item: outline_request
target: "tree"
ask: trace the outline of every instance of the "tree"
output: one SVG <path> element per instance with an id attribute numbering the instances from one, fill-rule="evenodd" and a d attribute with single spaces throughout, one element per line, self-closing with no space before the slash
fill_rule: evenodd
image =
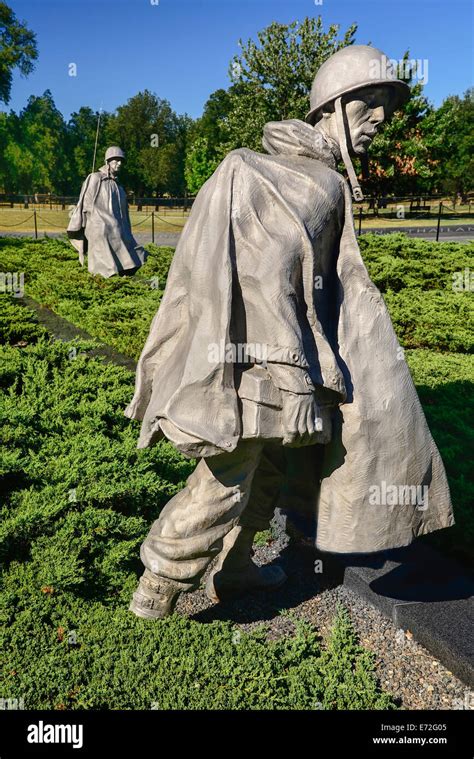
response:
<path id="1" fill-rule="evenodd" d="M 6 151 L 17 191 L 24 193 L 39 192 L 66 192 L 70 185 L 71 173 L 71 163 L 68 153 L 67 129 L 63 117 L 56 107 L 50 91 L 46 90 L 42 96 L 31 96 L 26 106 L 17 117 L 13 114 L 12 119 L 11 139 Z"/>
<path id="2" fill-rule="evenodd" d="M 186 159 L 186 178 L 190 189 L 195 192 L 212 173 L 222 158 L 231 150 L 244 146 L 260 152 L 263 127 L 269 121 L 295 118 L 303 120 L 309 108 L 309 96 L 315 74 L 323 62 L 334 53 L 355 41 L 356 25 L 351 25 L 341 38 L 338 25 L 331 25 L 325 32 L 321 17 L 306 19 L 286 25 L 275 22 L 258 34 L 258 41 L 238 42 L 242 52 L 233 58 L 229 70 L 232 86 L 226 91 L 218 90 L 208 101 L 202 118 L 197 121 Z M 429 191 L 433 184 L 436 172 L 436 162 L 431 155 L 422 127 L 423 119 L 434 110 L 423 94 L 423 85 L 413 81 L 413 71 L 406 51 L 400 66 L 399 77 L 409 84 L 411 91 L 410 100 L 381 128 L 369 150 L 370 179 L 364 182 L 364 191 L 369 194 L 405 194 Z M 356 169 L 360 164 L 354 160 Z"/>
<path id="3" fill-rule="evenodd" d="M 301 23 L 296 21 L 286 25 L 275 22 L 257 34 L 259 45 L 251 40 L 244 44 L 239 39 L 240 55 L 234 56 L 229 67 L 229 74 L 232 85 L 227 91 L 219 90 L 211 96 L 206 104 L 203 116 L 196 125 L 193 143 L 189 147 L 186 162 L 186 174 L 189 188 L 196 192 L 203 182 L 211 175 L 219 161 L 230 151 L 243 146 L 260 152 L 263 127 L 268 121 L 294 118 L 303 119 L 308 109 L 309 94 L 316 71 L 329 56 L 341 48 L 353 43 L 357 26 L 353 24 L 339 40 L 339 25 L 331 25 L 326 33 L 323 29 L 322 19 L 307 17 Z"/>
<path id="4" fill-rule="evenodd" d="M 2 174 L 2 182 L 4 189 L 8 192 L 23 192 L 28 193 L 33 191 L 32 178 L 34 174 L 35 158 L 31 150 L 22 143 L 22 135 L 19 116 L 12 112 L 8 116 L 4 114 L 1 115 L 6 117 L 6 141 L 3 153 L 4 157 L 4 164 Z"/>
<path id="5" fill-rule="evenodd" d="M 204 183 L 210 177 L 217 167 L 221 159 L 212 154 L 208 138 L 204 136 L 198 136 L 193 142 L 186 155 L 185 168 L 185 177 L 187 188 L 191 194 L 196 194 Z"/>
<path id="6" fill-rule="evenodd" d="M 22 76 L 27 76 L 34 70 L 34 62 L 38 56 L 36 36 L 24 23 L 19 21 L 11 8 L 5 2 L 0 2 L 0 101 L 8 104 L 10 100 L 13 72 L 17 67 Z"/>
<path id="7" fill-rule="evenodd" d="M 232 86 L 229 90 L 220 89 L 212 93 L 205 105 L 202 117 L 196 120 L 191 126 L 188 133 L 188 145 L 185 161 L 185 177 L 188 190 L 193 194 L 197 193 L 202 185 L 212 174 L 225 155 L 225 147 L 229 139 L 229 134 L 227 130 L 228 115 L 234 104 L 232 97 L 232 91 L 236 88 Z"/>
<path id="8" fill-rule="evenodd" d="M 12 118 L 16 115 L 12 114 L 8 114 L 4 112 L 0 112 L 0 190 L 11 191 L 13 184 L 11 167 L 9 157 L 7 152 L 12 140 Z"/>
<path id="9" fill-rule="evenodd" d="M 184 180 L 183 171 L 185 144 L 185 134 L 188 128 L 189 117 L 178 117 L 167 100 L 160 99 L 155 94 L 146 90 L 127 100 L 126 105 L 118 107 L 116 115 L 111 118 L 108 131 L 110 141 L 121 146 L 126 154 L 126 159 L 121 177 L 125 185 L 139 195 L 161 190 L 166 186 L 166 177 L 173 177 L 172 182 L 175 190 L 179 187 L 184 193 Z M 177 175 L 171 164 L 171 159 L 177 167 L 180 166 L 181 180 L 177 183 Z M 176 145 L 172 151 L 170 145 Z"/>
<path id="10" fill-rule="evenodd" d="M 241 54 L 233 57 L 229 72 L 232 83 L 241 87 L 232 91 L 231 96 L 234 102 L 229 114 L 228 130 L 230 135 L 229 144 L 232 148 L 244 146 L 260 151 L 263 126 L 269 120 L 304 119 L 308 106 L 309 95 L 315 74 L 325 60 L 340 49 L 354 43 L 357 26 L 351 24 L 340 40 L 338 36 L 340 27 L 336 24 L 330 25 L 326 33 L 323 28 L 322 17 L 306 17 L 301 23 L 296 21 L 286 25 L 275 22 L 257 34 L 260 45 L 251 40 L 244 45 L 240 39 Z"/>
<path id="11" fill-rule="evenodd" d="M 430 154 L 433 171 L 435 189 L 439 191 L 452 193 L 454 201 L 459 193 L 465 203 L 468 192 L 474 188 L 474 89 L 467 90 L 462 100 L 459 96 L 450 96 L 444 100 L 440 108 L 429 113 L 421 125 L 423 136 Z"/>
<path id="12" fill-rule="evenodd" d="M 228 90 L 220 89 L 211 94 L 209 98 L 205 104 L 202 117 L 198 119 L 194 126 L 193 133 L 194 137 L 202 137 L 206 139 L 211 150 L 214 150 L 227 139 L 226 128 L 226 123 L 229 113 L 233 107 L 232 93 L 239 87 L 232 87 Z"/>
<path id="13" fill-rule="evenodd" d="M 169 194 L 175 196 L 183 196 L 185 191 L 184 176 L 184 151 L 181 139 L 162 145 L 159 149 L 148 147 L 142 151 L 140 157 L 140 165 L 145 185 L 150 192 L 154 192 L 158 195 Z"/>
<path id="14" fill-rule="evenodd" d="M 105 151 L 108 146 L 108 133 L 111 116 L 108 112 L 97 112 L 88 107 L 81 107 L 78 112 L 72 113 L 67 128 L 70 152 L 73 158 L 73 173 L 72 180 L 74 187 L 73 193 L 76 193 L 87 175 L 93 170 L 94 153 L 98 122 L 99 127 L 95 165 L 94 170 L 98 169 L 104 162 Z"/>

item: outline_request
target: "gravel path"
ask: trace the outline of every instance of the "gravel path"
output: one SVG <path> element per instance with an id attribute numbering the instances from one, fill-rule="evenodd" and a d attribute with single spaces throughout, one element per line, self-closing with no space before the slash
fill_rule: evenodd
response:
<path id="1" fill-rule="evenodd" d="M 293 634 L 294 626 L 291 620 L 279 614 L 281 610 L 290 610 L 297 616 L 315 624 L 324 641 L 330 630 L 338 603 L 342 603 L 348 611 L 361 644 L 376 654 L 376 672 L 382 688 L 392 694 L 402 709 L 448 710 L 461 708 L 469 699 L 468 687 L 460 681 L 415 640 L 409 631 L 397 630 L 389 619 L 342 585 L 342 569 L 329 554 L 319 554 L 313 547 L 296 543 L 281 535 L 267 546 L 255 548 L 254 560 L 260 565 L 276 560 L 285 570 L 289 579 L 285 585 L 272 593 L 256 592 L 244 598 L 215 605 L 207 598 L 202 587 L 212 566 L 208 570 L 198 591 L 181 595 L 176 608 L 177 612 L 202 622 L 217 620 L 231 620 L 244 630 L 249 631 L 262 624 L 266 624 L 268 639 Z M 323 573 L 315 574 L 314 563 L 317 558 L 323 560 Z M 474 699 L 471 695 L 471 709 L 474 704 Z"/>

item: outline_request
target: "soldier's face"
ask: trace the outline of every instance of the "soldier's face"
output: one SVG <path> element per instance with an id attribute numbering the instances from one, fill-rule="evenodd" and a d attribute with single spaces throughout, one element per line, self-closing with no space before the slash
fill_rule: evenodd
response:
<path id="1" fill-rule="evenodd" d="M 122 160 L 119 158 L 114 158 L 109 161 L 109 166 L 112 174 L 114 174 L 114 175 L 118 173 L 120 169 L 122 164 Z"/>
<path id="2" fill-rule="evenodd" d="M 388 116 L 390 105 L 390 93 L 386 87 L 373 87 L 357 91 L 346 103 L 345 110 L 350 140 L 349 151 L 355 155 L 364 154 L 372 141 L 379 127 Z"/>

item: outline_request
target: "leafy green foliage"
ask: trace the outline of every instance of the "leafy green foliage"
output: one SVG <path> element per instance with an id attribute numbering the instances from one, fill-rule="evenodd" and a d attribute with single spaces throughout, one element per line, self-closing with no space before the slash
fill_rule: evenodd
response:
<path id="1" fill-rule="evenodd" d="M 149 245 L 150 257 L 146 264 L 134 278 L 116 277 L 106 280 L 99 276 L 94 277 L 79 266 L 76 252 L 66 240 L 47 240 L 28 241 L 3 238 L 0 242 L 1 265 L 4 271 L 16 272 L 23 271 L 25 276 L 25 293 L 88 332 L 92 336 L 109 344 L 117 350 L 133 358 L 138 358 L 145 342 L 151 321 L 159 305 L 172 256 L 173 249 Z"/>
<path id="2" fill-rule="evenodd" d="M 127 158 L 124 164 L 122 181 L 140 196 L 153 192 L 161 194 L 167 192 L 175 196 L 183 196 L 185 191 L 184 178 L 184 162 L 185 134 L 191 122 L 188 116 L 176 116 L 168 101 L 158 98 L 154 93 L 144 90 L 131 98 L 123 105 L 119 106 L 116 112 L 108 121 L 107 133 L 110 144 L 119 144 L 125 151 Z"/>
<path id="3" fill-rule="evenodd" d="M 437 187 L 443 191 L 451 193 L 455 201 L 458 192 L 465 201 L 468 191 L 472 189 L 472 178 L 474 174 L 474 88 L 469 88 L 462 99 L 458 96 L 449 96 L 442 104 L 438 110 L 430 112 L 421 124 L 423 141 L 430 155 L 430 160 Z"/>
<path id="4" fill-rule="evenodd" d="M 306 117 L 314 74 L 323 62 L 339 49 L 356 41 L 357 25 L 352 23 L 342 35 L 338 24 L 332 24 L 325 30 L 321 15 L 285 24 L 275 22 L 258 32 L 256 40 L 239 41 L 240 53 L 231 60 L 229 68 L 230 87 L 213 92 L 204 106 L 202 117 L 194 121 L 187 115 L 176 115 L 169 102 L 146 90 L 137 93 L 113 113 L 101 112 L 95 168 L 101 165 L 106 146 L 117 142 L 124 148 L 127 156 L 121 177 L 126 189 L 138 195 L 184 195 L 186 190 L 196 193 L 230 150 L 244 146 L 260 152 L 263 126 L 269 121 Z M 468 90 L 462 100 L 456 95 L 448 97 L 439 109 L 435 109 L 424 96 L 422 82 L 413 82 L 411 58 L 406 50 L 398 76 L 410 84 L 411 98 L 376 135 L 370 150 L 370 177 L 365 183 L 366 193 L 382 195 L 443 192 L 467 194 L 472 188 L 472 133 L 473 105 L 472 90 Z M 62 194 L 77 194 L 81 184 L 92 168 L 99 113 L 86 105 L 73 114 L 67 123 L 56 108 L 50 90 L 34 97 L 20 113 L 0 113 L 0 187 L 10 193 L 52 192 Z M 17 67 L 24 76 L 32 71 L 37 52 L 35 37 L 4 2 L 0 2 L 0 55 L 0 100 L 9 101 L 13 70 Z"/>
<path id="5" fill-rule="evenodd" d="M 11 8 L 4 2 L 0 2 L 0 100 L 7 104 L 10 100 L 13 71 L 18 68 L 22 76 L 28 76 L 33 70 L 38 54 L 35 34 L 25 26 L 24 22 L 20 22 Z"/>
<path id="6" fill-rule="evenodd" d="M 455 243 L 432 243 L 407 237 L 403 234 L 382 236 L 365 234 L 359 238 L 359 245 L 372 280 L 382 292 L 401 345 L 406 348 L 418 348 L 423 347 L 452 352 L 472 352 L 473 344 L 472 324 L 474 315 L 474 307 L 471 292 L 453 289 L 458 273 L 474 268 L 474 246 Z"/>
<path id="7" fill-rule="evenodd" d="M 254 539 L 254 545 L 260 546 L 264 546 L 268 544 L 272 539 L 272 529 L 267 529 L 269 530 L 260 531 L 255 534 Z"/>
<path id="8" fill-rule="evenodd" d="M 132 358 L 138 358 L 146 339 L 151 321 L 160 303 L 174 249 L 149 245 L 150 256 L 146 264 L 134 278 L 112 278 L 108 280 L 92 276 L 78 265 L 76 254 L 68 242 L 57 240 L 27 241 L 4 238 L 0 240 L 0 260 L 4 271 L 25 271 L 25 293 L 92 335 Z M 468 268 L 474 269 L 473 246 L 464 244 L 427 242 L 400 235 L 379 236 L 366 234 L 360 237 L 360 247 L 372 278 L 383 294 L 402 346 L 408 348 L 424 347 L 437 350 L 468 352 L 472 351 L 472 332 L 469 328 L 473 306 L 468 292 L 453 290 L 453 275 Z"/>
<path id="9" fill-rule="evenodd" d="M 81 185 L 93 168 L 95 143 L 97 138 L 96 158 L 94 169 L 97 170 L 103 163 L 106 150 L 110 143 L 108 134 L 111 114 L 103 111 L 94 111 L 89 107 L 81 107 L 78 111 L 72 113 L 67 126 L 70 148 L 73 159 L 73 172 L 69 192 L 73 193 L 78 196 Z M 97 135 L 98 126 L 99 130 Z"/>
<path id="10" fill-rule="evenodd" d="M 260 151 L 263 126 L 268 121 L 296 118 L 303 119 L 308 109 L 308 100 L 314 76 L 319 68 L 330 55 L 355 41 L 356 25 L 351 25 L 339 39 L 339 25 L 333 24 L 324 32 L 322 17 L 306 17 L 301 23 L 296 21 L 289 24 L 274 22 L 257 34 L 258 44 L 249 39 L 245 44 L 240 39 L 241 54 L 233 58 L 229 70 L 231 81 L 241 87 L 233 92 L 233 108 L 228 117 L 231 147 L 246 146 Z"/>
<path id="11" fill-rule="evenodd" d="M 339 38 L 339 26 L 333 23 L 325 32 L 321 16 L 314 18 L 310 17 L 287 24 L 274 22 L 257 34 L 258 42 L 239 40 L 240 54 L 233 58 L 229 67 L 229 76 L 232 83 L 228 90 L 219 90 L 212 94 L 205 105 L 203 115 L 191 128 L 186 157 L 186 180 L 191 191 L 196 192 L 209 177 L 228 152 L 236 148 L 245 147 L 261 152 L 263 128 L 266 122 L 294 118 L 303 119 L 309 108 L 309 96 L 315 72 L 329 56 L 341 48 L 354 42 L 356 24 L 351 25 Z"/>
<path id="12" fill-rule="evenodd" d="M 474 374 L 474 356 L 451 353 L 441 353 L 425 350 L 410 350 L 405 353 L 428 423 L 445 465 L 451 492 L 456 523 L 454 527 L 430 534 L 423 539 L 434 544 L 440 549 L 455 556 L 463 562 L 472 565 L 472 546 L 474 542 L 474 519 L 472 507 L 474 502 L 474 484 L 472 480 L 472 457 L 467 453 L 474 448 L 474 432 L 471 424 L 474 414 L 474 396 L 472 389 Z"/>
<path id="13" fill-rule="evenodd" d="M 177 116 L 168 102 L 147 91 L 137 93 L 113 113 L 93 111 L 90 107 L 82 107 L 72 115 L 67 123 L 56 107 L 51 92 L 47 90 L 40 96 L 31 96 L 25 108 L 18 114 L 13 112 L 0 114 L 0 140 L 3 148 L 0 157 L 0 187 L 9 193 L 54 193 L 78 196 L 82 182 L 93 169 L 94 153 L 97 130 L 99 125 L 98 142 L 94 170 L 98 169 L 104 162 L 105 147 L 118 143 L 125 151 L 127 157 L 120 180 L 128 190 L 132 190 L 140 197 L 167 193 L 182 197 L 185 192 L 184 166 L 186 135 L 191 125 L 190 116 Z M 1 10 L 4 3 L 0 3 L 0 37 L 1 33 Z M 2 98 L 2 82 L 0 76 L 0 101 Z"/>
<path id="14" fill-rule="evenodd" d="M 474 305 L 469 295 L 459 293 L 405 289 L 396 295 L 390 291 L 383 296 L 389 309 L 394 327 L 399 337 L 401 345 L 405 347 L 424 347 L 447 351 L 472 352 L 474 345 L 474 337 L 472 327 L 474 312 Z"/>
<path id="15" fill-rule="evenodd" d="M 232 85 L 226 90 L 220 89 L 211 94 L 204 108 L 203 116 L 194 123 L 189 133 L 186 157 L 186 180 L 190 191 L 196 192 L 230 150 L 245 147 L 262 152 L 262 129 L 267 122 L 296 118 L 303 120 L 309 109 L 309 98 L 314 76 L 323 62 L 338 50 L 355 42 L 357 26 L 353 23 L 342 36 L 338 25 L 331 25 L 325 30 L 320 16 L 284 24 L 274 22 L 257 34 L 257 40 L 239 41 L 240 52 L 230 61 L 229 74 Z M 472 92 L 468 91 L 462 101 L 456 96 L 448 98 L 438 110 L 433 107 L 423 93 L 423 81 L 416 81 L 416 66 L 406 50 L 400 61 L 398 76 L 410 86 L 410 99 L 379 130 L 369 150 L 369 177 L 363 184 L 365 194 L 381 196 L 460 191 L 464 196 L 472 187 L 472 137 L 473 105 Z M 355 159 L 356 170 L 360 162 Z"/>
<path id="16" fill-rule="evenodd" d="M 71 166 L 67 129 L 62 115 L 56 107 L 50 90 L 46 90 L 41 96 L 30 96 L 26 106 L 17 116 L 13 112 L 6 117 L 7 144 L 4 149 L 4 176 L 0 176 L 0 181 L 8 192 L 15 191 L 28 194 L 33 191 L 66 193 L 68 189 Z"/>
<path id="17" fill-rule="evenodd" d="M 186 156 L 185 167 L 185 177 L 187 187 L 192 194 L 197 194 L 204 183 L 213 173 L 220 162 L 222 156 L 213 155 L 208 140 L 205 136 L 200 136 L 195 139 L 190 147 Z"/>
<path id="18" fill-rule="evenodd" d="M 52 343 L 41 337 L 38 342 L 21 351 L 12 347 L 2 348 L 0 384 L 4 389 L 1 410 L 2 427 L 1 440 L 7 452 L 2 461 L 0 484 L 6 497 L 1 513 L 0 554 L 6 562 L 17 556 L 35 536 L 52 534 L 61 528 L 60 514 L 66 519 L 78 518 L 76 512 L 86 513 L 89 508 L 118 511 L 126 521 L 130 514 L 143 516 L 137 523 L 144 532 L 150 519 L 183 483 L 183 477 L 190 473 L 191 466 L 167 443 L 142 452 L 136 449 L 138 424 L 127 419 L 122 413 L 133 393 L 133 375 L 123 369 L 87 358 L 87 350 L 94 346 L 92 342 Z"/>
<path id="19" fill-rule="evenodd" d="M 316 630 L 308 623 L 297 622 L 295 635 L 268 643 L 263 629 L 249 634 L 239 631 L 229 622 L 198 623 L 175 615 L 160 622 L 136 619 L 125 608 L 133 586 L 131 582 L 109 605 L 76 597 L 70 592 L 61 594 L 32 592 L 22 599 L 17 592 L 18 583 L 32 581 L 32 575 L 15 567 L 5 588 L 7 615 L 13 601 L 20 604 L 15 616 L 10 610 L 6 638 L 7 668 L 3 690 L 9 698 L 24 697 L 26 708 L 87 709 L 246 709 L 395 709 L 396 705 L 388 694 L 381 692 L 374 675 L 374 656 L 357 644 L 346 613 L 339 613 L 327 648 L 322 648 Z"/>
<path id="20" fill-rule="evenodd" d="M 6 297 L 0 297 L 0 344 L 8 343 L 13 344 L 35 342 L 41 335 L 46 336 L 47 332 L 41 325 L 39 325 L 35 316 L 29 309 L 21 307 L 21 301 L 8 296 Z"/>

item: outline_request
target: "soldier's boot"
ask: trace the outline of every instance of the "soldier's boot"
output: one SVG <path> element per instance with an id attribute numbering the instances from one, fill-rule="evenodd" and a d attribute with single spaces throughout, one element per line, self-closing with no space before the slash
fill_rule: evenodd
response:
<path id="1" fill-rule="evenodd" d="M 149 569 L 145 569 L 143 574 L 139 581 L 138 589 L 134 592 L 129 608 L 136 616 L 148 619 L 162 619 L 173 613 L 176 603 L 181 592 L 193 589 L 192 584 L 180 583 L 159 576 L 153 573 Z"/>
<path id="2" fill-rule="evenodd" d="M 255 590 L 272 590 L 281 586 L 286 581 L 287 576 L 283 569 L 275 565 L 259 567 L 252 561 L 253 549 L 253 540 L 257 530 L 237 525 L 224 538 L 223 547 L 216 564 L 209 576 L 206 583 L 206 595 L 215 602 L 238 597 Z"/>

